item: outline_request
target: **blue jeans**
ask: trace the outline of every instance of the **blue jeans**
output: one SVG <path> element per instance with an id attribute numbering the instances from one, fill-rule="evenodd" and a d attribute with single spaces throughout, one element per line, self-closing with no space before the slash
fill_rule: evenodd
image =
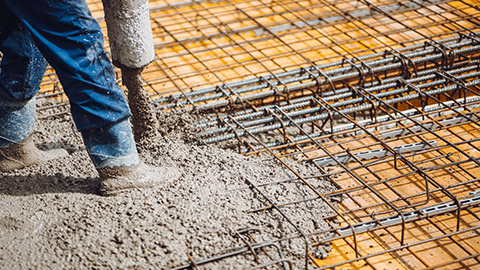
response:
<path id="1" fill-rule="evenodd" d="M 70 102 L 72 116 L 79 131 L 99 128 L 120 121 L 130 116 L 130 112 L 122 89 L 117 86 L 115 79 L 113 67 L 103 47 L 103 35 L 98 24 L 92 17 L 85 0 L 0 0 L 0 50 L 3 54 L 0 76 L 0 102 L 24 102 L 33 98 L 37 92 L 48 62 L 55 70 Z"/>
<path id="2" fill-rule="evenodd" d="M 139 165 L 138 155 L 128 117 L 131 115 L 123 90 L 117 86 L 112 65 L 103 47 L 103 36 L 99 25 L 92 17 L 85 0 L 0 0 L 0 50 L 3 54 L 0 75 L 0 149 L 6 148 L 11 144 L 25 140 L 33 131 L 35 120 L 35 96 L 38 90 L 48 62 L 55 70 L 70 102 L 72 115 L 77 128 L 82 134 L 86 148 L 96 168 Z"/>

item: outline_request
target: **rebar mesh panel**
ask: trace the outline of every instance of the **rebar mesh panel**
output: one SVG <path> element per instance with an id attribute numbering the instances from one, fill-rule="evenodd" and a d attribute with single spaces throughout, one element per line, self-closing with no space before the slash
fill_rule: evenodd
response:
<path id="1" fill-rule="evenodd" d="M 150 1 L 152 22 L 156 51 L 156 59 L 143 74 L 146 89 L 154 99 L 166 95 L 197 90 L 250 78 L 260 78 L 308 66 L 327 64 L 341 60 L 346 56 L 352 58 L 385 50 L 399 49 L 413 44 L 417 44 L 435 37 L 449 37 L 460 31 L 467 31 L 476 27 L 479 23 L 478 1 L 323 1 L 184 1 L 178 2 Z M 62 93 L 62 89 L 50 70 L 42 85 L 42 94 Z M 90 1 L 93 15 L 98 19 L 105 31 L 100 2 Z"/>

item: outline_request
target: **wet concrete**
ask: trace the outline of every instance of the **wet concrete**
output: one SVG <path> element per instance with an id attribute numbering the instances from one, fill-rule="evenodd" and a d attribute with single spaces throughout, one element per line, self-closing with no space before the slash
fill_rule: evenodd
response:
<path id="1" fill-rule="evenodd" d="M 190 125 L 194 118 L 187 115 L 163 115 L 159 117 L 161 139 L 143 142 L 141 154 L 144 161 L 149 164 L 179 167 L 184 172 L 180 180 L 165 186 L 144 190 L 135 190 L 113 197 L 102 197 L 98 195 L 97 174 L 83 147 L 80 135 L 76 132 L 69 116 L 38 121 L 34 140 L 44 149 L 63 147 L 71 154 L 67 157 L 10 173 L 0 173 L 0 269 L 109 269 L 113 268 L 156 269 L 165 269 L 189 263 L 186 251 L 195 259 L 207 258 L 223 250 L 245 244 L 235 234 L 236 230 L 247 228 L 258 228 L 254 234 L 257 241 L 263 241 L 298 235 L 295 229 L 274 210 L 251 212 L 252 209 L 268 206 L 265 199 L 247 186 L 246 180 L 258 184 L 285 180 L 293 177 L 291 172 L 274 160 L 243 156 L 229 150 L 220 149 L 213 146 L 193 146 L 184 142 L 194 140 L 191 135 L 196 131 Z M 282 208 L 295 224 L 306 233 L 327 228 L 321 217 L 332 213 L 324 204 L 318 200 Z M 291 182 L 261 187 L 262 192 L 279 203 L 308 198 L 308 191 L 304 186 Z M 304 267 L 304 244 L 301 238 L 278 243 L 285 257 L 292 258 L 297 270 Z M 206 265 L 203 269 L 237 269 L 256 264 L 251 253 Z M 311 185 L 326 192 L 335 190 L 331 183 L 322 179 L 310 179 Z M 315 168 L 290 162 L 288 163 L 305 176 L 318 174 Z M 325 252 L 324 246 L 311 251 L 319 257 Z M 267 256 L 259 256 L 260 263 L 268 261 Z"/>
<path id="2" fill-rule="evenodd" d="M 153 104 L 152 104 L 148 95 L 143 89 L 141 77 L 142 68 L 122 68 L 122 80 L 128 91 L 128 101 L 130 109 L 132 113 L 131 121 L 133 128 L 134 137 L 137 144 L 148 138 L 157 138 L 158 134 L 157 130 L 159 127 L 158 122 Z"/>

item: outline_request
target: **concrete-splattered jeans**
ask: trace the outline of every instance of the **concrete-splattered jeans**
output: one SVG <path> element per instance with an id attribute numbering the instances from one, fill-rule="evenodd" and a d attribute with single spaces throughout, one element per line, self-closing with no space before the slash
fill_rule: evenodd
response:
<path id="1" fill-rule="evenodd" d="M 78 129 L 83 130 L 102 127 L 130 116 L 130 112 L 122 89 L 117 86 L 112 65 L 103 47 L 103 36 L 100 27 L 91 14 L 85 0 L 0 0 L 0 50 L 3 54 L 0 77 L 0 101 L 26 101 L 32 98 L 37 92 L 48 62 L 55 70 L 70 102 L 72 114 Z"/>
<path id="2" fill-rule="evenodd" d="M 135 164 L 139 161 L 127 117 L 131 115 L 122 89 L 117 86 L 112 65 L 103 47 L 103 35 L 100 27 L 91 14 L 85 0 L 0 0 L 0 50 L 3 54 L 0 75 L 0 148 L 6 148 L 10 143 L 23 141 L 32 133 L 35 121 L 35 96 L 38 90 L 48 62 L 55 70 L 70 102 L 72 115 L 77 128 L 84 136 L 85 142 L 93 161 L 97 167 L 112 165 Z"/>

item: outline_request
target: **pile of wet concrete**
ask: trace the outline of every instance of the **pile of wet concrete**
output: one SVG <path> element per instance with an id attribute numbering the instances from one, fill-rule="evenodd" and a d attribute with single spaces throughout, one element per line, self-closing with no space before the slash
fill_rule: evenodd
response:
<path id="1" fill-rule="evenodd" d="M 298 268 L 303 268 L 305 252 L 303 240 L 293 226 L 275 210 L 251 211 L 270 205 L 259 191 L 251 188 L 247 183 L 262 184 L 294 179 L 294 175 L 276 160 L 265 158 L 243 156 L 232 151 L 210 146 L 195 146 L 192 142 L 196 131 L 191 126 L 194 120 L 188 115 L 166 115 L 160 114 L 162 137 L 143 143 L 140 149 L 143 160 L 148 164 L 174 166 L 180 168 L 183 174 L 180 180 L 161 187 L 144 190 L 135 190 L 113 197 L 103 197 L 99 195 L 97 174 L 82 144 L 81 136 L 75 129 L 70 116 L 64 115 L 38 120 L 34 138 L 40 148 L 49 149 L 63 147 L 69 152 L 69 156 L 40 165 L 0 175 L 0 269 L 109 269 L 113 268 L 156 269 L 167 269 L 190 263 L 191 259 L 197 260 L 221 254 L 232 248 L 246 245 L 236 232 L 246 228 L 256 228 L 255 241 L 260 242 L 294 236 L 292 240 L 278 242 L 283 257 L 290 258 Z M 307 233 L 325 229 L 327 225 L 321 218 L 332 212 L 320 199 L 281 208 L 294 224 Z M 282 184 L 262 186 L 261 192 L 279 203 L 304 199 L 309 196 L 307 188 L 296 181 L 287 181 Z M 241 268 L 272 260 L 266 255 L 255 260 L 250 252 L 241 255 L 205 265 L 205 269 Z M 312 178 L 310 182 L 315 188 L 328 192 L 334 190 L 334 186 L 327 180 Z M 288 162 L 304 176 L 312 176 L 319 173 L 314 167 Z M 317 247 L 318 257 L 329 247 Z"/>

